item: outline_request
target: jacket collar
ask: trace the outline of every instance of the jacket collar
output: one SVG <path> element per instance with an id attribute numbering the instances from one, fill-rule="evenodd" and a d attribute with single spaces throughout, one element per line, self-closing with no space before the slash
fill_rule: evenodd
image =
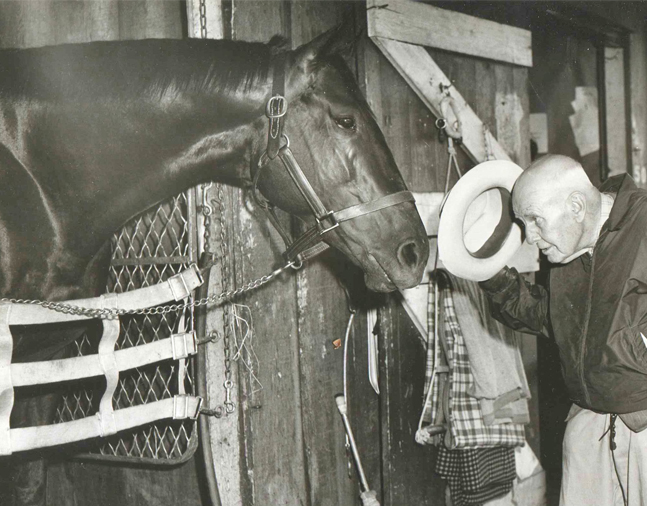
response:
<path id="1" fill-rule="evenodd" d="M 637 186 L 629 174 L 624 174 L 611 177 L 600 186 L 599 191 L 607 193 L 616 193 L 614 204 L 608 219 L 603 228 L 612 231 L 621 228 L 630 206 L 630 200 L 633 193 L 637 190 Z"/>

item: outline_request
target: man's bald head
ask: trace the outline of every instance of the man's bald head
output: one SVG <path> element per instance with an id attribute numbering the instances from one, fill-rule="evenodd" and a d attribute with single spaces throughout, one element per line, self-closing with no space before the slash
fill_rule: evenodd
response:
<path id="1" fill-rule="evenodd" d="M 569 157 L 558 155 L 548 155 L 536 161 L 522 173 L 515 183 L 512 196 L 513 208 L 516 216 L 523 221 L 528 242 L 536 243 L 552 263 L 564 263 L 570 261 L 581 249 L 590 247 L 596 240 L 595 234 L 600 212 L 600 194 L 590 181 L 581 164 Z"/>
<path id="2" fill-rule="evenodd" d="M 561 155 L 547 155 L 537 160 L 528 167 L 517 180 L 513 192 L 513 206 L 516 201 L 520 206 L 529 195 L 544 193 L 546 197 L 562 198 L 577 190 L 587 194 L 597 191 L 590 181 L 586 173 L 580 163 L 569 157 Z"/>

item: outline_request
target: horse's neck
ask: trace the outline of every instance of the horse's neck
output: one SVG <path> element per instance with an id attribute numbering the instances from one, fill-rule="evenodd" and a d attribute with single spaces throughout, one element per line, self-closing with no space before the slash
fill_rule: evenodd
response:
<path id="1" fill-rule="evenodd" d="M 0 99 L 0 142 L 10 149 L 30 174 L 53 214 L 58 216 L 72 241 L 77 241 L 90 251 L 97 246 L 89 243 L 87 233 L 78 237 L 78 229 L 94 228 L 97 240 L 112 232 L 126 220 L 157 202 L 197 183 L 210 180 L 240 184 L 249 178 L 249 163 L 262 147 L 264 123 L 262 119 L 264 103 L 270 92 L 271 82 L 259 79 L 245 87 L 231 87 L 229 91 L 216 93 L 181 85 L 162 87 L 158 93 L 150 89 L 132 97 L 114 93 L 97 78 L 98 68 L 89 76 L 79 76 L 97 89 L 95 93 L 79 87 L 76 97 L 61 85 L 64 78 L 57 76 L 54 91 L 40 90 L 26 101 L 8 98 Z M 17 128 L 2 124 L 2 118 L 29 118 Z M 229 72 L 227 68 L 216 67 L 215 72 Z"/>

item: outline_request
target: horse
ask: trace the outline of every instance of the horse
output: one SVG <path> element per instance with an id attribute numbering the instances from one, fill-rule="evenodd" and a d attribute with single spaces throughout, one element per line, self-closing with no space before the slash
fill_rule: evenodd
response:
<path id="1" fill-rule="evenodd" d="M 388 146 L 342 55 L 351 45 L 339 27 L 292 51 L 273 40 L 269 44 L 191 39 L 100 42 L 0 51 L 0 226 L 0 297 L 57 301 L 98 296 L 105 288 L 109 259 L 109 240 L 113 233 L 133 217 L 186 188 L 211 181 L 259 190 L 266 200 L 319 231 L 317 236 L 363 270 L 367 287 L 380 293 L 418 285 L 429 253 L 426 231 L 410 197 L 384 203 L 388 195 L 405 193 L 407 189 Z M 277 155 L 268 157 L 267 105 L 279 80 L 289 110 L 283 109 L 277 151 L 287 144 L 307 183 L 325 210 L 351 210 L 351 217 L 337 224 L 329 215 L 316 216 L 307 196 Z M 27 471 L 19 472 L 17 499 L 20 504 L 43 504 L 46 465 L 39 460 L 25 464 Z M 36 349 L 26 330 L 14 332 L 14 354 L 19 360 L 44 351 Z M 16 405 L 17 418 L 38 418 L 23 406 Z M 55 341 L 46 353 L 51 355 L 58 347 Z M 43 419 L 52 414 L 45 408 Z M 359 206 L 363 212 L 352 213 Z"/>

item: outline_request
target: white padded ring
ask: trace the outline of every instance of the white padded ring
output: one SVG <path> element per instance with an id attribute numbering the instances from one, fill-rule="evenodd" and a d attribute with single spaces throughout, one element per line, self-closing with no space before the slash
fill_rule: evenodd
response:
<path id="1" fill-rule="evenodd" d="M 490 278 L 505 266 L 522 244 L 522 232 L 520 226 L 514 222 L 500 249 L 492 256 L 485 258 L 476 258 L 468 249 L 464 241 L 471 235 L 489 233 L 493 222 L 498 222 L 498 216 L 493 218 L 485 215 L 475 221 L 472 228 L 465 230 L 466 215 L 471 204 L 486 191 L 497 188 L 501 188 L 511 192 L 516 180 L 522 172 L 522 168 L 512 162 L 504 160 L 494 160 L 480 163 L 460 178 L 448 195 L 442 208 L 438 231 L 438 241 L 439 257 L 446 269 L 456 276 L 473 281 L 482 281 Z M 501 213 L 501 203 L 485 207 L 483 213 Z"/>

